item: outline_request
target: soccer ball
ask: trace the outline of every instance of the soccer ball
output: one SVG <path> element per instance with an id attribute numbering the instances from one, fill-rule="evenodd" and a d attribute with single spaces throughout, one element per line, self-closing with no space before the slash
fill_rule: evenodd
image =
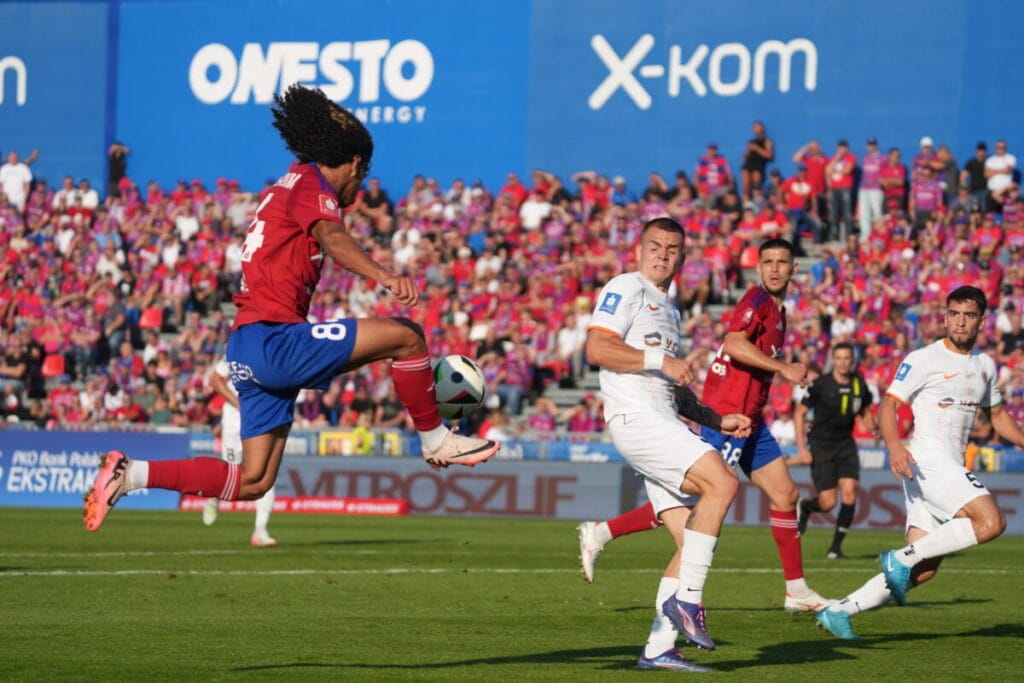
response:
<path id="1" fill-rule="evenodd" d="M 446 419 L 461 419 L 474 413 L 484 401 L 486 394 L 486 382 L 481 370 L 474 361 L 463 355 L 452 354 L 437 360 L 433 366 L 435 389 L 440 414 Z"/>

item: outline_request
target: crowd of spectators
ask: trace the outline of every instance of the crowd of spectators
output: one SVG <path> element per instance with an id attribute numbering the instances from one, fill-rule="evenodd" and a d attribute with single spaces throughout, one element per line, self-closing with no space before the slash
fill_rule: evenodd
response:
<path id="1" fill-rule="evenodd" d="M 538 169 L 525 182 L 514 172 L 499 189 L 457 179 L 448 188 L 423 175 L 393 196 L 372 178 L 343 220 L 376 261 L 412 276 L 424 294 L 422 306 L 406 312 L 383 289 L 325 262 L 310 318 L 409 315 L 424 328 L 433 357 L 457 352 L 478 359 L 492 391 L 481 428 L 502 435 L 601 432 L 601 400 L 588 393 L 570 410 L 560 410 L 544 393 L 549 386 L 573 387 L 587 371 L 582 345 L 595 296 L 607 279 L 633 267 L 635 244 L 644 221 L 666 213 L 678 219 L 687 233 L 687 258 L 672 293 L 682 311 L 689 356 L 704 374 L 725 327 L 735 295 L 744 289 L 760 240 L 777 235 L 795 240 L 806 267 L 793 280 L 786 303 L 790 323 L 784 353 L 823 371 L 831 344 L 848 340 L 857 346 L 861 372 L 879 395 L 906 353 L 942 335 L 944 294 L 960 284 L 973 283 L 985 290 L 996 313 L 988 316 L 978 346 L 996 359 L 1009 408 L 1024 420 L 1024 207 L 1013 156 L 999 140 L 991 157 L 983 143 L 963 166 L 927 136 L 907 168 L 895 148 L 883 154 L 872 137 L 859 155 L 842 139 L 830 155 L 814 140 L 794 150 L 788 176 L 775 163 L 776 148 L 763 125 L 756 124 L 737 179 L 713 142 L 691 171 L 680 170 L 670 181 L 653 172 L 639 193 L 622 178 L 585 170 L 567 179 Z M 138 423 L 202 426 L 217 424 L 219 405 L 205 379 L 225 350 L 231 319 L 230 297 L 238 290 L 245 233 L 265 188 L 243 188 L 233 179 L 179 181 L 172 189 L 150 182 L 141 188 L 127 173 L 123 145 L 105 199 L 85 179 L 66 178 L 53 189 L 12 152 L 0 171 L 0 418 L 45 427 Z M 305 391 L 299 398 L 296 426 L 409 428 L 382 363 L 339 378 L 326 392 Z M 793 387 L 780 382 L 773 389 L 766 416 L 783 433 L 794 403 Z"/>

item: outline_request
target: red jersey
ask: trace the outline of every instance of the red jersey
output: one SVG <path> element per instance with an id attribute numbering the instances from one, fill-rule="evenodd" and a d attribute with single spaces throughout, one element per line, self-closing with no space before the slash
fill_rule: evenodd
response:
<path id="1" fill-rule="evenodd" d="M 319 281 L 324 254 L 310 231 L 319 220 L 341 222 L 341 213 L 337 195 L 315 165 L 295 163 L 266 193 L 255 213 L 243 247 L 241 291 L 233 298 L 238 309 L 232 330 L 257 321 L 296 323 L 306 321 L 312 295 Z"/>
<path id="2" fill-rule="evenodd" d="M 769 371 L 744 365 L 731 359 L 724 351 L 724 344 L 719 350 L 707 374 L 702 401 L 720 414 L 741 413 L 748 416 L 757 424 L 762 421 L 762 411 L 767 402 L 774 373 Z M 773 358 L 780 358 L 784 339 L 786 335 L 786 322 L 784 310 L 780 308 L 761 285 L 750 289 L 738 303 L 729 323 L 728 332 L 743 332 L 760 351 Z"/>

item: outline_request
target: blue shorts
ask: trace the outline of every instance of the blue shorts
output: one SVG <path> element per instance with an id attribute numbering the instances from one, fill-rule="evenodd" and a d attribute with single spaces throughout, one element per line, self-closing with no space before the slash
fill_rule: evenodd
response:
<path id="1" fill-rule="evenodd" d="M 301 388 L 326 390 L 333 379 L 343 372 L 351 358 L 356 339 L 357 323 L 356 319 L 343 319 L 322 323 L 252 323 L 233 331 L 228 340 L 227 355 L 231 380 L 239 395 L 241 418 L 241 439 L 248 439 L 268 432 L 279 426 L 293 422 L 295 400 Z"/>
<path id="2" fill-rule="evenodd" d="M 750 436 L 746 438 L 740 438 L 728 437 L 715 430 L 705 426 L 701 426 L 701 436 L 718 450 L 729 465 L 734 467 L 738 464 L 748 478 L 752 471 L 756 471 L 782 456 L 781 449 L 765 424 L 761 422 L 753 430 Z"/>

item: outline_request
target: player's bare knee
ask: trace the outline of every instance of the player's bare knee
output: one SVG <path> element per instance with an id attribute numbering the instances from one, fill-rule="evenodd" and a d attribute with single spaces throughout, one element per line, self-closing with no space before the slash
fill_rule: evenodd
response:
<path id="1" fill-rule="evenodd" d="M 397 348 L 396 357 L 401 358 L 421 355 L 427 351 L 425 335 L 421 326 L 407 317 L 396 317 L 391 319 L 399 326 L 398 336 L 395 340 Z"/>
<path id="2" fill-rule="evenodd" d="M 1006 521 L 1005 517 L 1001 511 L 996 511 L 995 514 L 988 515 L 983 517 L 971 520 L 978 543 L 983 544 L 995 539 L 1005 531 L 1006 525 Z"/>
<path id="3" fill-rule="evenodd" d="M 724 468 L 723 474 L 712 482 L 708 495 L 713 496 L 723 501 L 731 503 L 738 494 L 739 488 L 739 479 L 735 472 L 732 468 Z"/>

